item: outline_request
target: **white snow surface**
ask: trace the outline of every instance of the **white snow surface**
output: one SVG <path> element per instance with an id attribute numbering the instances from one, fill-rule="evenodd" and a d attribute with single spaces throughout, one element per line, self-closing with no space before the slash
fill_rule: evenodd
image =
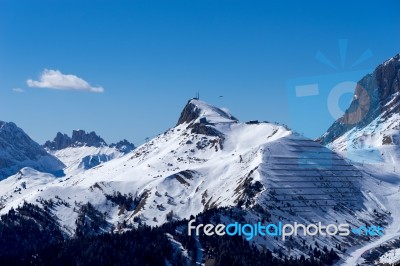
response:
<path id="1" fill-rule="evenodd" d="M 370 123 L 362 128 L 356 127 L 353 128 L 329 144 L 327 146 L 333 150 L 340 153 L 347 158 L 356 162 L 380 165 L 384 165 L 388 167 L 395 168 L 399 161 L 400 157 L 400 114 L 392 111 L 395 108 L 400 104 L 400 91 L 392 95 L 392 96 L 390 101 L 384 106 L 388 106 L 384 112 L 377 117 Z"/>
<path id="2" fill-rule="evenodd" d="M 191 99 L 193 100 L 189 101 L 197 107 L 195 108 L 199 110 L 199 116 L 196 120 L 197 122 L 202 118 L 207 118 L 207 121 L 211 123 L 231 123 L 236 121 L 236 120 L 228 110 L 229 109 L 223 108 L 218 108 L 207 103 L 203 101 L 195 99 Z"/>
<path id="3" fill-rule="evenodd" d="M 395 263 L 400 261 L 400 249 L 394 249 L 389 251 L 380 257 L 379 262 L 383 264 L 386 263 L 392 265 Z"/>
<path id="4" fill-rule="evenodd" d="M 79 147 L 69 147 L 64 149 L 52 151 L 48 149 L 48 152 L 56 157 L 66 166 L 64 169 L 64 173 L 68 176 L 75 175 L 88 169 L 85 169 L 82 161 L 85 157 L 89 157 L 94 158 L 101 156 L 107 156 L 107 159 L 110 160 L 121 157 L 125 155 L 124 153 L 119 151 L 118 149 L 107 146 L 96 147 L 84 146 Z"/>

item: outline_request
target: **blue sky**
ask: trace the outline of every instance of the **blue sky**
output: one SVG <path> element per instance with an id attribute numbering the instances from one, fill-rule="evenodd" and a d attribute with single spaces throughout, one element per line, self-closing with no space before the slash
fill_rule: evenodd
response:
<path id="1" fill-rule="evenodd" d="M 314 98 L 305 106 L 290 95 L 292 84 L 326 83 L 327 78 L 337 83 L 351 74 L 351 79 L 358 79 L 386 59 L 400 52 L 400 19 L 398 12 L 400 5 L 396 0 L 353 3 L 335 1 L 323 4 L 318 1 L 218 1 L 150 1 L 25 1 L 3 0 L 0 4 L 0 120 L 15 122 L 40 143 L 53 138 L 58 131 L 69 133 L 74 129 L 94 130 L 109 142 L 125 138 L 137 144 L 174 126 L 185 103 L 199 91 L 203 100 L 221 107 L 226 107 L 242 121 L 255 119 L 282 122 L 309 136 L 316 137 L 323 133 L 334 119 L 326 115 L 324 97 Z M 76 89 L 68 90 L 60 85 L 55 89 L 47 89 L 48 80 L 39 80 L 46 69 L 54 73 L 74 75 L 67 85 Z M 337 69 L 314 58 L 319 50 Z M 339 41 L 347 48 L 343 66 L 340 55 Z M 366 50 L 368 55 L 356 66 L 350 67 Z M 341 105 L 345 106 L 350 97 L 343 97 Z M 93 90 L 100 87 L 104 92 Z"/>

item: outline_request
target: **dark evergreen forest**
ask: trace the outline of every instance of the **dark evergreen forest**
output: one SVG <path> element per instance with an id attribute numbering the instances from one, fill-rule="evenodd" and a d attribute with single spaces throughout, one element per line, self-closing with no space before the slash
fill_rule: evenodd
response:
<path id="1" fill-rule="evenodd" d="M 239 236 L 206 236 L 202 235 L 197 239 L 193 236 L 189 236 L 184 229 L 187 225 L 187 220 L 169 222 L 159 227 L 152 228 L 141 224 L 138 228 L 129 228 L 126 224 L 123 233 L 99 233 L 99 227 L 106 225 L 103 217 L 89 204 L 82 205 L 77 223 L 77 228 L 74 237 L 68 236 L 61 230 L 57 221 L 48 208 L 44 210 L 32 204 L 26 203 L 22 206 L 11 210 L 0 218 L 0 265 L 169 265 L 195 265 L 202 262 L 208 265 L 260 265 L 283 266 L 301 265 L 305 266 L 322 265 L 332 265 L 339 257 L 333 250 L 329 250 L 325 247 L 309 247 L 309 259 L 302 256 L 298 258 L 286 257 L 279 251 L 261 251 Z M 217 214 L 228 210 L 224 209 L 213 209 L 191 218 L 196 218 L 204 223 L 211 220 Z M 186 257 L 173 246 L 178 241 L 187 252 Z M 91 217 L 89 223 L 83 218 Z M 199 254 L 199 245 L 203 250 Z"/>

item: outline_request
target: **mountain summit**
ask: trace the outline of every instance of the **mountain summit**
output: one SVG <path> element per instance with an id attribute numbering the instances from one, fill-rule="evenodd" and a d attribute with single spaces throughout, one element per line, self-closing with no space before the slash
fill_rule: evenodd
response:
<path id="1" fill-rule="evenodd" d="M 53 156 L 47 153 L 46 150 L 33 140 L 21 129 L 11 122 L 4 122 L 0 121 L 0 180 L 16 173 L 23 167 L 30 167 L 43 172 L 49 172 L 53 173 L 59 171 L 64 167 L 63 163 Z"/>
<path id="2" fill-rule="evenodd" d="M 233 116 L 226 111 L 194 98 L 194 99 L 189 100 L 181 113 L 177 123 L 177 126 L 186 122 L 187 123 L 194 122 L 199 119 L 203 122 L 215 123 L 220 122 L 236 122 L 239 120 Z"/>

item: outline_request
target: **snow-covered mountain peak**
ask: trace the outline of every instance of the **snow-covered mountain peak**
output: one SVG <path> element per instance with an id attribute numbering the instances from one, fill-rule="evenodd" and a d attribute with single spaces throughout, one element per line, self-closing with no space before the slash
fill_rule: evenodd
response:
<path id="1" fill-rule="evenodd" d="M 177 123 L 179 125 L 184 123 L 196 122 L 213 123 L 236 122 L 239 120 L 226 111 L 211 105 L 203 101 L 196 99 L 192 99 L 188 101 L 188 102 L 181 113 L 180 117 Z"/>
<path id="2" fill-rule="evenodd" d="M 3 136 L 6 134 L 9 134 L 18 133 L 20 136 L 21 132 L 23 133 L 22 129 L 18 128 L 16 124 L 12 122 L 8 122 L 0 121 L 0 131 Z"/>
<path id="3" fill-rule="evenodd" d="M 1 179 L 16 173 L 23 167 L 30 167 L 45 172 L 56 172 L 62 169 L 64 166 L 60 161 L 46 152 L 39 144 L 35 142 L 20 128 L 15 124 L 11 122 L 0 122 L 0 179 Z"/>
<path id="4" fill-rule="evenodd" d="M 66 134 L 58 132 L 53 141 L 47 141 L 43 146 L 52 154 L 62 161 L 66 167 L 64 170 L 66 174 L 71 174 L 86 170 L 113 159 L 121 157 L 135 149 L 135 145 L 125 139 L 116 143 L 108 145 L 103 138 L 102 138 L 94 132 L 87 133 L 85 130 L 73 130 L 71 138 Z"/>

